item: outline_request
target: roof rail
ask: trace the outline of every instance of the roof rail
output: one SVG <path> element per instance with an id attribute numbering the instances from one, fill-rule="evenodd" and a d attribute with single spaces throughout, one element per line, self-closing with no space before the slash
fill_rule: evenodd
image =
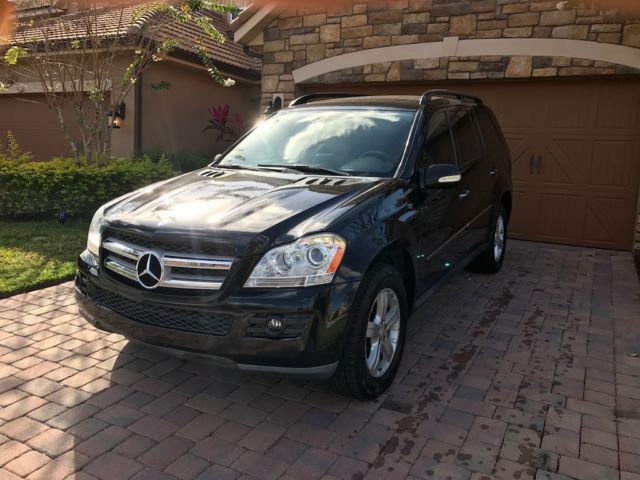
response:
<path id="1" fill-rule="evenodd" d="M 431 102 L 434 97 L 446 97 L 455 98 L 463 101 L 465 100 L 474 102 L 478 104 L 484 104 L 480 98 L 473 96 L 455 92 L 441 89 L 437 89 L 435 90 L 430 90 L 424 93 L 421 98 L 420 105 L 426 106 Z"/>
<path id="2" fill-rule="evenodd" d="M 344 98 L 357 97 L 365 96 L 365 95 L 354 93 L 315 93 L 311 94 L 304 95 L 293 100 L 288 106 L 291 107 L 306 104 L 318 99 Z"/>

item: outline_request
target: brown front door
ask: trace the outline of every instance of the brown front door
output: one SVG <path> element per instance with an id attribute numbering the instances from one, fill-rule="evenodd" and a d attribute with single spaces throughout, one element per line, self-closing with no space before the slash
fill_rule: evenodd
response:
<path id="1" fill-rule="evenodd" d="M 559 80 L 546 81 L 507 82 L 456 84 L 442 84 L 438 86 L 478 95 L 494 110 L 505 133 L 512 153 L 514 191 L 512 220 L 510 226 L 510 237 L 530 240 L 627 250 L 632 247 L 638 200 L 638 185 L 640 181 L 640 80 Z M 371 93 L 416 94 L 428 89 L 429 85 L 389 85 L 346 87 Z M 306 88 L 317 92 L 319 86 Z"/>

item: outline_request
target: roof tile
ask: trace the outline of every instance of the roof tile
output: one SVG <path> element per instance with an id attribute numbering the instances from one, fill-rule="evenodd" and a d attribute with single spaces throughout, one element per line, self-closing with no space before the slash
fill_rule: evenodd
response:
<path id="1" fill-rule="evenodd" d="M 46 39 L 50 41 L 68 41 L 82 39 L 88 36 L 87 31 L 97 25 L 102 38 L 130 38 L 131 42 L 142 33 L 141 28 L 146 20 L 135 19 L 136 5 L 117 8 L 104 8 L 95 11 L 95 16 L 89 17 L 82 13 L 68 13 L 61 15 L 57 21 L 48 23 L 47 27 L 39 26 L 29 26 L 24 21 L 10 38 L 0 39 L 0 45 L 24 44 Z M 197 54 L 196 40 L 200 39 L 209 56 L 224 70 L 226 66 L 243 72 L 253 77 L 260 74 L 260 60 L 247 54 L 241 45 L 234 43 L 231 39 L 221 43 L 204 34 L 201 28 L 193 21 L 181 23 L 169 21 L 153 31 L 153 36 L 160 40 L 177 39 L 177 50 L 191 54 Z M 225 37 L 230 30 L 229 22 L 219 13 L 197 13 L 209 17 L 217 30 Z"/>

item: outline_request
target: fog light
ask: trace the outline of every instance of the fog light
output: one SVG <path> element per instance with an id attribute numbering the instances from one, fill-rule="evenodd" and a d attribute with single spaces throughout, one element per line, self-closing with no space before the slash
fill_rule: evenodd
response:
<path id="1" fill-rule="evenodd" d="M 269 332 L 269 333 L 276 334 L 280 334 L 284 331 L 285 327 L 285 323 L 281 320 L 276 318 L 270 318 L 266 323 L 266 327 Z"/>

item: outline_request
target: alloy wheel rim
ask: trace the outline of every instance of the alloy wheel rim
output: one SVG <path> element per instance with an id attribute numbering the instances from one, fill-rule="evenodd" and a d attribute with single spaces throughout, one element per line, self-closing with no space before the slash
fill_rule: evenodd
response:
<path id="1" fill-rule="evenodd" d="M 505 237 L 505 224 L 502 215 L 499 215 L 496 221 L 496 225 L 494 235 L 494 260 L 499 261 L 502 255 L 504 247 Z"/>
<path id="2" fill-rule="evenodd" d="M 384 375 L 389 369 L 396 355 L 400 330 L 400 304 L 396 293 L 390 287 L 379 291 L 372 305 L 367 326 L 365 342 L 365 359 L 369 373 L 374 377 L 378 378 Z"/>

